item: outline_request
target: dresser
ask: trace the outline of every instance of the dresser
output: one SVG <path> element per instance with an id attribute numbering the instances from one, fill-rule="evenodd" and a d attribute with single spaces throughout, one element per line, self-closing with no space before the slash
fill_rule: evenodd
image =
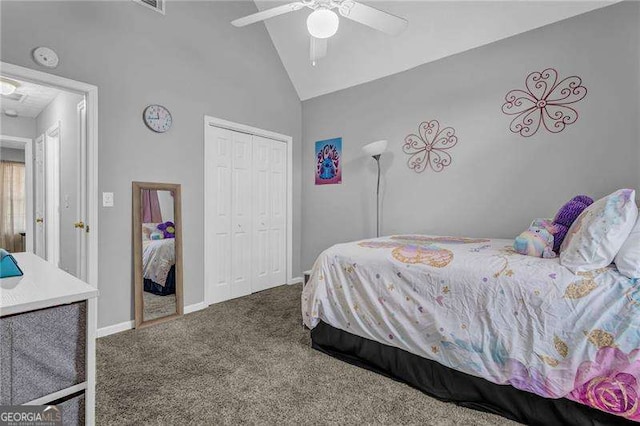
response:
<path id="1" fill-rule="evenodd" d="M 63 424 L 69 425 L 95 424 L 95 343 L 97 316 L 97 289 L 61 270 L 31 253 L 19 253 L 14 255 L 25 276 L 0 279 L 0 384 L 0 405 L 56 405 L 61 412 Z"/>

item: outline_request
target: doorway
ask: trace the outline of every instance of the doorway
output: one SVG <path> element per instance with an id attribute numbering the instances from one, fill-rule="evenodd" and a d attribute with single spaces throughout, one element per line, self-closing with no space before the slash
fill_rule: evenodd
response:
<path id="1" fill-rule="evenodd" d="M 20 250 L 33 253 L 73 275 L 97 287 L 97 148 L 97 87 L 23 67 L 0 62 L 0 77 L 3 83 L 1 121 L 4 138 L 23 139 L 25 186 L 24 219 L 15 222 L 25 224 L 21 232 L 24 243 Z M 3 200 L 3 211 L 8 211 Z M 11 251 L 17 251 L 15 245 Z"/>
<path id="2" fill-rule="evenodd" d="M 228 121 L 205 116 L 204 140 L 205 182 L 205 303 L 212 304 L 292 282 L 292 137 Z"/>

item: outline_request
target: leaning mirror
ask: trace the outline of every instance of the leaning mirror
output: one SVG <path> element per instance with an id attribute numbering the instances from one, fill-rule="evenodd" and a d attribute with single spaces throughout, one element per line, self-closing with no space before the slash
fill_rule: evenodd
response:
<path id="1" fill-rule="evenodd" d="M 137 328 L 171 319 L 183 314 L 182 281 L 182 233 L 181 210 L 181 186 L 176 184 L 133 182 L 133 237 L 135 308 L 135 322 Z"/>

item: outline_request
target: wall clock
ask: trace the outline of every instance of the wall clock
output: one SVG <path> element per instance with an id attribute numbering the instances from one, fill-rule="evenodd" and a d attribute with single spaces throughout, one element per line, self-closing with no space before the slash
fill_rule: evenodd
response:
<path id="1" fill-rule="evenodd" d="M 172 124 L 172 118 L 171 114 L 168 109 L 160 105 L 150 105 L 145 108 L 143 115 L 143 120 L 147 127 L 151 130 L 158 133 L 163 133 L 169 130 Z"/>

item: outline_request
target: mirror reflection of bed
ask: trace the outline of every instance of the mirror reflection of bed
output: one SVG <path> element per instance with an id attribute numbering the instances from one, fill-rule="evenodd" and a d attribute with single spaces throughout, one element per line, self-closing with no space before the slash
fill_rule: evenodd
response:
<path id="1" fill-rule="evenodd" d="M 163 189 L 160 184 L 139 184 L 137 189 L 134 183 L 134 204 L 139 204 L 139 208 L 134 207 L 139 213 L 138 221 L 134 216 L 134 225 L 137 229 L 136 238 L 140 237 L 139 252 L 134 248 L 135 255 L 140 257 L 140 261 L 136 263 L 137 283 L 141 284 L 141 293 L 138 288 L 136 293 L 142 295 L 141 303 L 136 302 L 136 309 L 139 305 L 142 309 L 140 322 L 148 322 L 174 316 L 181 313 L 177 291 L 179 281 L 177 271 L 179 254 L 177 250 L 179 246 L 177 241 L 179 224 L 179 218 L 176 212 L 179 190 L 168 185 Z"/>

